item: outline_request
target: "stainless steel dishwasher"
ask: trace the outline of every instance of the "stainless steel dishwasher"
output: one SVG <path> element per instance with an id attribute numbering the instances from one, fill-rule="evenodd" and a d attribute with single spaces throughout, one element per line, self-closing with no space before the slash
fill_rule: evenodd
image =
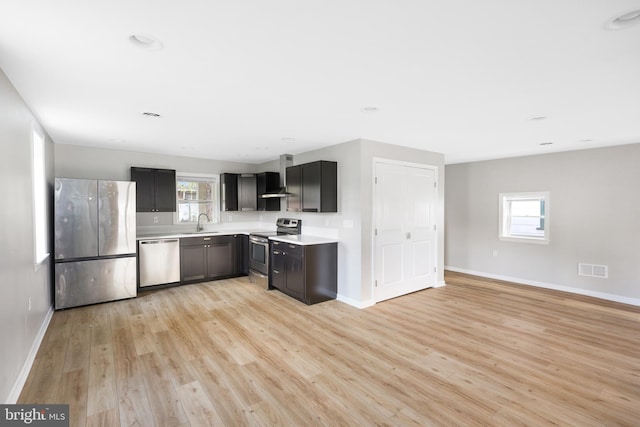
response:
<path id="1" fill-rule="evenodd" d="M 150 240 L 139 240 L 139 261 L 140 287 L 177 282 L 180 280 L 180 250 L 179 239 L 150 239 Z"/>

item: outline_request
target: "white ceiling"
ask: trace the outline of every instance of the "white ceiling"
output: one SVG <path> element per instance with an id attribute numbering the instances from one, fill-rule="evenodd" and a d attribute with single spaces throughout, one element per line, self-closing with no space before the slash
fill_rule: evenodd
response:
<path id="1" fill-rule="evenodd" d="M 254 163 L 272 160 L 284 152 L 295 154 L 360 138 L 442 152 L 449 163 L 640 142 L 640 24 L 617 30 L 605 29 L 610 18 L 640 8 L 639 0 L 190 0 L 1 0 L 0 5 L 0 68 L 4 71 L 55 142 Z M 155 36 L 165 46 L 159 50 L 142 49 L 128 40 L 133 33 Z M 159 113 L 159 119 L 141 115 L 145 111 Z M 378 107 L 378 112 L 362 112 L 364 107 Z"/>

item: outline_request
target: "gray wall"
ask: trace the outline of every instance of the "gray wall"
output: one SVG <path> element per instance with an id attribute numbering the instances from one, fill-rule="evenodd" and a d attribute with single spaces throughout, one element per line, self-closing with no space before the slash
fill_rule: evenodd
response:
<path id="1" fill-rule="evenodd" d="M 22 369 L 29 358 L 31 350 L 48 318 L 52 305 L 50 258 L 36 270 L 34 266 L 34 250 L 31 163 L 31 126 L 38 123 L 27 106 L 3 72 L 0 70 L 0 176 L 3 184 L 0 188 L 0 198 L 3 202 L 0 219 L 0 401 L 13 403 L 19 390 L 12 390 L 14 386 L 26 372 Z M 43 131 L 46 141 L 47 177 L 51 194 L 53 171 L 53 148 L 50 140 Z"/>
<path id="2" fill-rule="evenodd" d="M 207 174 L 255 172 L 265 171 L 264 166 L 242 163 L 174 156 L 78 146 L 56 143 L 54 147 L 55 153 L 55 177 L 93 179 L 130 180 L 130 167 L 134 166 L 173 169 L 185 173 L 200 173 Z M 138 227 L 153 226 L 173 226 L 173 215 L 169 213 L 138 213 L 137 217 Z M 257 217 L 255 213 L 245 212 L 235 212 L 231 214 L 221 213 L 222 222 L 237 221 L 255 221 Z M 277 162 L 274 167 L 268 170 L 278 171 Z M 158 224 L 154 223 L 153 217 L 158 217 Z M 270 163 L 265 166 L 275 165 Z"/>
<path id="3" fill-rule="evenodd" d="M 339 297 L 348 302 L 360 306 L 373 305 L 373 250 L 372 246 L 373 230 L 373 163 L 375 158 L 424 164 L 438 167 L 439 193 L 438 207 L 439 229 L 438 280 L 444 284 L 444 253 L 442 249 L 444 242 L 444 158 L 442 154 L 360 139 L 297 155 L 294 158 L 294 164 L 304 163 L 316 160 L 329 160 L 338 162 L 338 214 L 297 213 L 295 216 L 303 219 L 303 227 L 312 227 L 325 228 L 339 238 L 339 274 L 338 289 Z"/>
<path id="4" fill-rule="evenodd" d="M 359 306 L 365 306 L 373 303 L 372 251 L 373 179 L 373 161 L 374 157 L 438 166 L 440 187 L 439 194 L 439 241 L 438 280 L 443 283 L 444 252 L 442 248 L 444 243 L 444 157 L 440 154 L 365 140 L 355 140 L 321 149 L 294 155 L 294 165 L 319 160 L 338 161 L 338 213 L 286 213 L 286 200 L 282 201 L 282 212 L 236 212 L 221 215 L 223 222 L 229 222 L 229 216 L 233 214 L 233 222 L 259 222 L 263 224 L 274 224 L 277 217 L 285 215 L 303 219 L 303 233 L 339 238 L 339 264 L 338 291 L 340 299 Z M 256 165 L 112 150 L 55 144 L 56 157 L 55 170 L 56 176 L 83 178 L 129 179 L 129 166 L 143 166 L 169 168 L 184 172 L 203 173 L 279 171 L 279 164 L 277 160 L 260 165 Z M 152 216 L 160 216 L 161 222 L 171 226 L 171 214 L 138 214 L 138 222 L 150 226 Z"/>
<path id="5" fill-rule="evenodd" d="M 522 282 L 570 290 L 577 292 L 625 302 L 640 303 L 640 191 L 640 144 L 452 165 L 446 166 L 446 217 L 445 264 L 453 269 L 500 277 L 518 279 Z M 550 191 L 550 244 L 546 245 L 499 241 L 498 236 L 498 192 Z M 576 275 L 578 262 L 609 266 L 609 279 L 591 278 Z"/>
<path id="6" fill-rule="evenodd" d="M 63 144 L 58 141 L 55 145 L 55 176 L 60 177 L 95 179 L 130 180 L 130 166 L 174 169 L 180 172 L 216 174 L 227 172 L 257 172 L 260 166 L 251 164 L 166 155 L 135 152 L 121 150 L 105 149 Z"/>

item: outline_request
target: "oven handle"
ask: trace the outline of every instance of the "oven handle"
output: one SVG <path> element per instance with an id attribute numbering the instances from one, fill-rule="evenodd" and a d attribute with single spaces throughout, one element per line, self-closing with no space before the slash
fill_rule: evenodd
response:
<path id="1" fill-rule="evenodd" d="M 268 244 L 268 239 L 258 237 L 250 236 L 249 239 L 251 242 L 263 244 Z"/>

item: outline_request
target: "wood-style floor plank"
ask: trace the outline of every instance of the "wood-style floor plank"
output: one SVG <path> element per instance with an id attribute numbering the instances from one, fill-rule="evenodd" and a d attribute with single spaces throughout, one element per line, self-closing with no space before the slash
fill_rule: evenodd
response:
<path id="1" fill-rule="evenodd" d="M 334 300 L 309 307 L 276 291 L 264 291 L 242 278 L 144 292 L 134 299 L 55 312 L 19 401 L 23 403 L 70 403 L 71 425 L 219 426 L 323 425 L 330 426 L 377 425 L 406 426 L 492 425 L 505 426 L 584 425 L 636 426 L 640 417 L 640 307 L 454 273 L 446 273 L 447 286 L 414 293 L 359 310 Z"/>

